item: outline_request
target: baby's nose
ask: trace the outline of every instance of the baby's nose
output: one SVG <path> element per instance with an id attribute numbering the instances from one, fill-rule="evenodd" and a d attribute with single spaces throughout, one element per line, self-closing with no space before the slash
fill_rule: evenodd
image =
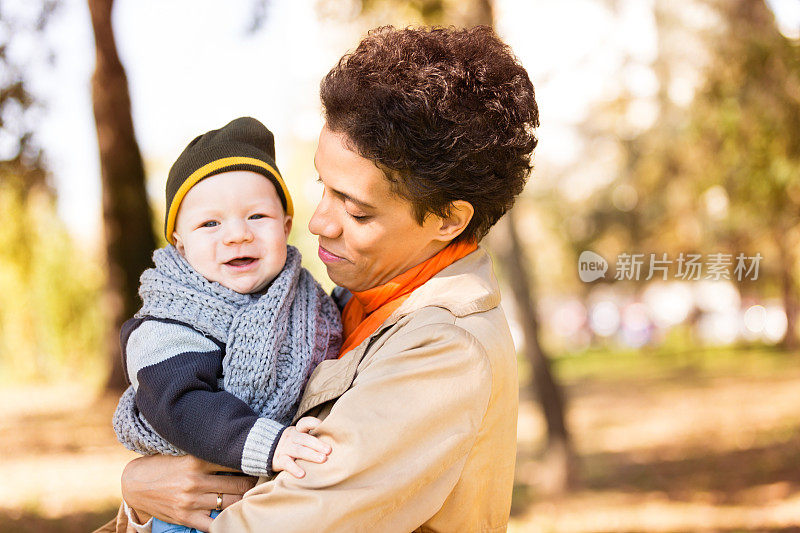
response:
<path id="1" fill-rule="evenodd" d="M 239 220 L 227 222 L 224 234 L 224 242 L 227 244 L 233 244 L 252 241 L 253 237 L 253 234 L 246 222 Z"/>

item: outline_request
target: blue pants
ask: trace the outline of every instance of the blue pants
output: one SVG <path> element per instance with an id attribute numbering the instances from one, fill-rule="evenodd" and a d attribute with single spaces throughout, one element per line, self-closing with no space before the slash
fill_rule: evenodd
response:
<path id="1" fill-rule="evenodd" d="M 166 523 L 154 517 L 153 516 L 152 527 L 152 533 L 204 533 L 194 528 L 190 528 L 186 526 Z M 219 513 L 219 511 L 213 510 L 209 513 L 212 518 L 216 517 Z"/>

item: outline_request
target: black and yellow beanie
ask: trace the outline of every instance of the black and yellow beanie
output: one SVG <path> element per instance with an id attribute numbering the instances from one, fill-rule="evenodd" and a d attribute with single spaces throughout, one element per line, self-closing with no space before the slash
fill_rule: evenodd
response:
<path id="1" fill-rule="evenodd" d="M 195 138 L 182 152 L 170 169 L 166 185 L 166 205 L 165 236 L 168 242 L 174 245 L 173 235 L 177 214 L 183 199 L 188 191 L 202 179 L 228 171 L 245 170 L 262 174 L 273 182 L 287 215 L 293 216 L 293 206 L 291 197 L 275 163 L 274 135 L 259 121 L 250 117 L 241 117 L 232 121 L 222 128 L 210 131 Z"/>

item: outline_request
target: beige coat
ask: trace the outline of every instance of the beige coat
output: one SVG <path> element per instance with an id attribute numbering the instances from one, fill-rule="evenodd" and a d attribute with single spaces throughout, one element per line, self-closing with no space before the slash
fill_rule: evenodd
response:
<path id="1" fill-rule="evenodd" d="M 376 333 L 341 359 L 324 361 L 315 370 L 305 390 L 296 418 L 309 415 L 324 419 L 316 434 L 334 448 L 325 464 L 300 461 L 307 475 L 299 480 L 283 471 L 271 481 L 264 478 L 240 500 L 215 519 L 210 533 L 327 531 L 334 532 L 505 532 L 509 515 L 515 463 L 518 387 L 515 353 L 489 256 L 481 249 L 454 263 L 416 290 Z"/>

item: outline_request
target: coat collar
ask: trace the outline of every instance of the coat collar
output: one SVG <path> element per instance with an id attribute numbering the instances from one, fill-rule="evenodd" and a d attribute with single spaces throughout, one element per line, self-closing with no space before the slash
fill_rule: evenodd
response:
<path id="1" fill-rule="evenodd" d="M 451 264 L 413 292 L 405 302 L 369 337 L 359 345 L 340 358 L 322 361 L 315 369 L 307 385 L 296 414 L 293 423 L 311 409 L 326 402 L 337 398 L 350 388 L 358 368 L 373 338 L 382 333 L 406 316 L 426 307 L 438 307 L 446 309 L 457 317 L 461 317 L 495 308 L 500 304 L 500 294 L 498 285 L 493 273 L 491 259 L 486 251 L 479 247 L 476 251 Z M 333 297 L 347 297 L 340 292 Z"/>
<path id="2" fill-rule="evenodd" d="M 491 258 L 483 248 L 479 247 L 476 251 L 451 264 L 413 292 L 403 304 L 387 319 L 382 328 L 395 322 L 401 318 L 424 307 L 440 307 L 446 309 L 458 318 L 474 313 L 487 311 L 498 306 L 500 302 L 500 293 L 496 278 L 494 277 Z"/>

